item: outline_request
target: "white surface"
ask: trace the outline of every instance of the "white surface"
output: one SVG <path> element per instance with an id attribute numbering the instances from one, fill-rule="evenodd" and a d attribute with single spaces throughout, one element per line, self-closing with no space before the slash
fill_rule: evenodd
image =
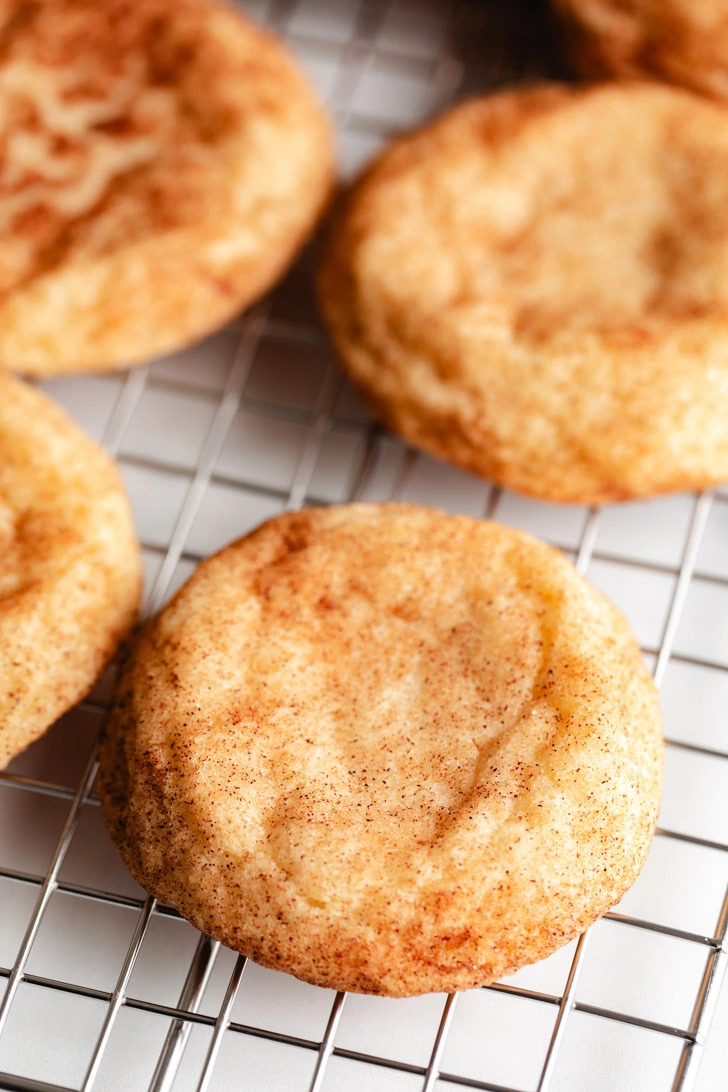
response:
<path id="1" fill-rule="evenodd" d="M 583 545 L 589 517 L 584 508 L 551 506 L 491 490 L 487 483 L 415 454 L 371 426 L 369 415 L 336 369 L 314 309 L 308 257 L 263 306 L 265 321 L 244 317 L 199 346 L 126 376 L 79 377 L 43 384 L 91 434 L 118 450 L 143 545 L 149 592 L 166 570 L 165 599 L 190 574 L 198 558 L 285 507 L 295 487 L 305 503 L 400 497 L 476 516 L 489 511 L 502 521 L 541 536 L 575 556 Z M 669 1092 L 684 1040 L 636 1025 L 635 1019 L 687 1029 L 709 948 L 698 939 L 715 935 L 728 880 L 728 851 L 674 836 L 728 844 L 728 763 L 716 754 L 668 747 L 662 826 L 643 874 L 616 911 L 649 927 L 608 919 L 593 930 L 575 987 L 576 1004 L 613 1011 L 627 1022 L 576 1009 L 567 1016 L 550 1092 Z M 345 169 L 358 165 L 397 126 L 415 122 L 454 92 L 460 78 L 475 87 L 508 70 L 501 34 L 508 6 L 421 0 L 359 4 L 356 0 L 261 0 L 248 6 L 262 17 L 274 17 L 337 111 Z M 102 992 L 96 999 L 24 981 L 0 1040 L 0 1070 L 74 1086 L 81 1083 L 145 897 L 115 854 L 93 799 L 84 806 L 26 966 L 28 976 Z M 11 766 L 10 774 L 31 784 L 0 777 L 0 969 L 12 967 L 103 713 L 88 705 L 74 712 Z M 666 733 L 672 740 L 717 751 L 727 751 L 728 659 L 728 499 L 715 501 L 697 557 L 698 577 L 690 582 L 663 688 Z M 574 953 L 574 944 L 507 980 L 510 992 L 476 991 L 458 998 L 439 1064 L 442 1073 L 527 1090 L 537 1084 Z M 234 1023 L 303 1042 L 297 1045 L 232 1030 L 225 1032 L 210 1088 L 217 1091 L 284 1092 L 308 1088 L 334 995 L 248 964 L 231 1014 Z M 680 496 L 611 508 L 598 516 L 588 574 L 627 612 L 646 650 L 658 651 L 665 636 L 695 500 Z M 414 1092 L 422 1087 L 446 999 L 439 995 L 404 1001 L 351 997 L 344 1004 L 322 1086 L 325 1092 Z M 151 918 L 95 1084 L 96 1092 L 142 1092 L 147 1086 L 171 1021 L 134 1005 L 175 1006 L 199 938 L 190 925 L 158 911 Z M 220 950 L 199 1009 L 208 1023 L 194 1027 L 173 1089 L 194 1090 L 234 963 L 233 953 Z M 728 986 L 722 994 L 697 1085 L 698 1092 L 724 1092 L 728 1085 Z M 686 932 L 696 940 L 658 933 L 651 925 Z M 405 1068 L 369 1064 L 354 1055 L 388 1060 Z M 489 70 L 476 64 L 488 45 L 493 59 Z M 110 694 L 107 679 L 94 693 L 99 701 Z M 442 1077 L 439 1092 L 459 1086 Z M 50 796 L 35 781 L 57 787 Z M 171 545 L 172 565 L 162 570 Z"/>

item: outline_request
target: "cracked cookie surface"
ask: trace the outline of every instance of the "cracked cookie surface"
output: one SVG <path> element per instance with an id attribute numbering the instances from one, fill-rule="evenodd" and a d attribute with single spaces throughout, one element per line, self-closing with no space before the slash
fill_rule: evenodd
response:
<path id="1" fill-rule="evenodd" d="M 111 460 L 42 393 L 0 371 L 0 659 L 0 770 L 90 690 L 136 617 L 141 583 L 139 552 L 119 474 Z"/>
<path id="2" fill-rule="evenodd" d="M 654 688 L 626 622 L 554 549 L 512 529 L 405 505 L 356 505 L 283 515 L 204 562 L 168 607 L 145 628 L 120 681 L 115 711 L 102 744 L 99 788 L 107 825 L 136 879 L 204 931 L 259 962 L 320 985 L 395 996 L 480 986 L 552 952 L 614 904 L 637 877 L 656 821 L 661 779 L 661 732 Z"/>
<path id="3" fill-rule="evenodd" d="M 728 478 L 728 115 L 722 107 L 681 90 L 655 84 L 608 84 L 587 88 L 553 84 L 507 92 L 464 103 L 431 125 L 393 143 L 353 187 L 331 229 L 320 276 L 322 310 L 347 368 L 376 411 L 408 440 L 439 456 L 521 492 L 554 501 L 596 503 L 705 486 Z"/>
<path id="4" fill-rule="evenodd" d="M 0 11 L 0 362 L 11 369 L 34 375 L 120 366 L 178 348 L 215 328 L 257 297 L 280 275 L 312 227 L 329 192 L 332 165 L 329 128 L 312 90 L 283 47 L 234 9 L 212 0 L 5 0 Z"/>

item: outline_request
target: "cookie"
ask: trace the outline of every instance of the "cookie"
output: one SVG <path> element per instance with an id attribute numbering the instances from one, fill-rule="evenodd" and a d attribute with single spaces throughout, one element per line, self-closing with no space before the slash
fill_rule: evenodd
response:
<path id="1" fill-rule="evenodd" d="M 111 460 L 42 393 L 0 371 L 0 673 L 0 770 L 90 690 L 135 619 L 140 593 L 140 560 L 128 506 L 117 470 Z"/>
<path id="2" fill-rule="evenodd" d="M 328 195 L 333 173 L 330 129 L 312 89 L 283 46 L 230 5 L 203 0 L 7 0 L 0 14 L 0 114 L 4 143 L 0 190 L 0 364 L 32 376 L 120 367 L 176 350 L 216 328 L 267 290 L 283 272 L 311 230 Z"/>
<path id="3" fill-rule="evenodd" d="M 284 514 L 202 563 L 177 596 L 145 629 L 122 676 L 115 709 L 101 745 L 100 793 L 106 825 L 135 879 L 203 931 L 262 964 L 325 987 L 396 996 L 479 986 L 550 954 L 614 904 L 634 880 L 645 858 L 657 816 L 661 778 L 661 732 L 655 691 L 627 623 L 561 554 L 520 531 L 406 505 L 354 505 Z"/>
<path id="4" fill-rule="evenodd" d="M 555 501 L 596 503 L 705 486 L 728 478 L 728 113 L 709 101 L 660 84 L 611 84 L 588 88 L 546 85 L 469 101 L 387 149 L 347 196 L 332 228 L 319 277 L 322 309 L 348 371 L 381 417 L 416 446 L 520 492 Z"/>
<path id="5" fill-rule="evenodd" d="M 728 9 L 722 0 L 579 0 L 553 0 L 555 10 L 563 26 L 567 47 L 577 70 L 588 76 L 630 78 L 645 76 L 666 80 L 721 100 L 728 100 Z"/>

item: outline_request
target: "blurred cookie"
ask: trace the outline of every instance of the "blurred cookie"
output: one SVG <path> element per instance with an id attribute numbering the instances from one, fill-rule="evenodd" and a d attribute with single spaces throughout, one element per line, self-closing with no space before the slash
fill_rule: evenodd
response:
<path id="1" fill-rule="evenodd" d="M 646 76 L 670 81 L 722 100 L 728 100 L 728 8 L 723 0 L 552 0 L 563 25 L 567 45 L 576 69 L 589 76 L 631 78 Z"/>
<path id="2" fill-rule="evenodd" d="M 381 416 L 415 445 L 516 490 L 555 501 L 595 503 L 705 486 L 728 478 L 728 112 L 682 90 L 656 84 L 608 84 L 590 88 L 549 85 L 511 91 L 466 103 L 387 149 L 352 190 L 332 228 L 319 282 L 323 313 L 349 372 Z"/>
<path id="3" fill-rule="evenodd" d="M 230 5 L 203 0 L 7 0 L 0 13 L 0 120 L 4 146 L 0 185 L 0 363 L 14 370 L 35 375 L 123 366 L 178 349 L 214 329 L 262 294 L 282 273 L 314 225 L 329 192 L 333 172 L 330 130 L 313 90 L 284 48 Z"/>
<path id="4" fill-rule="evenodd" d="M 102 742 L 99 789 L 108 829 L 136 880 L 207 933 L 259 962 L 322 986 L 396 996 L 479 986 L 552 953 L 615 903 L 634 880 L 645 858 L 658 811 L 661 777 L 661 732 L 655 691 L 627 622 L 556 550 L 508 528 L 405 505 L 355 505 L 283 515 L 204 562 L 171 603 L 145 628 L 120 681 L 115 710 Z"/>
<path id="5" fill-rule="evenodd" d="M 140 560 L 128 506 L 118 473 L 112 461 L 42 393 L 0 371 L 0 693 L 0 769 L 89 691 L 135 619 L 140 593 Z"/>

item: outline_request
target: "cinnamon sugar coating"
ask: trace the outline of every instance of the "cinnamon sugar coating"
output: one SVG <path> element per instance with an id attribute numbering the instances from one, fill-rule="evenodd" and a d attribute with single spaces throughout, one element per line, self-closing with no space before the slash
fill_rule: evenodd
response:
<path id="1" fill-rule="evenodd" d="M 90 690 L 135 619 L 141 590 L 141 565 L 129 508 L 117 469 L 109 458 L 40 392 L 0 371 L 0 712 L 0 770 Z"/>
<path id="2" fill-rule="evenodd" d="M 0 363 L 14 370 L 35 375 L 123 366 L 174 350 L 211 331 L 264 292 L 280 276 L 312 228 L 327 197 L 332 177 L 331 136 L 316 95 L 283 46 L 232 6 L 213 0 L 2 0 L 0 16 Z"/>
<path id="3" fill-rule="evenodd" d="M 588 88 L 548 84 L 474 99 L 387 148 L 347 195 L 331 229 L 320 275 L 321 306 L 344 363 L 378 414 L 413 443 L 444 459 L 529 495 L 561 502 L 597 503 L 706 486 L 728 478 L 728 112 L 683 90 L 655 84 L 606 84 Z"/>
<path id="4" fill-rule="evenodd" d="M 593 77 L 639 78 L 644 76 L 666 80 L 686 87 L 722 101 L 728 100 L 728 10 L 723 0 L 553 0 L 555 10 L 562 22 L 569 51 L 577 71 Z"/>
<path id="5" fill-rule="evenodd" d="M 134 878 L 202 930 L 260 963 L 327 987 L 396 996 L 480 986 L 548 955 L 616 903 L 640 871 L 656 821 L 663 763 L 656 694 L 626 621 L 557 551 L 516 530 L 406 505 L 355 505 L 282 515 L 203 563 L 175 598 L 144 630 L 121 678 L 115 711 L 102 741 L 99 789 L 108 828 Z"/>

